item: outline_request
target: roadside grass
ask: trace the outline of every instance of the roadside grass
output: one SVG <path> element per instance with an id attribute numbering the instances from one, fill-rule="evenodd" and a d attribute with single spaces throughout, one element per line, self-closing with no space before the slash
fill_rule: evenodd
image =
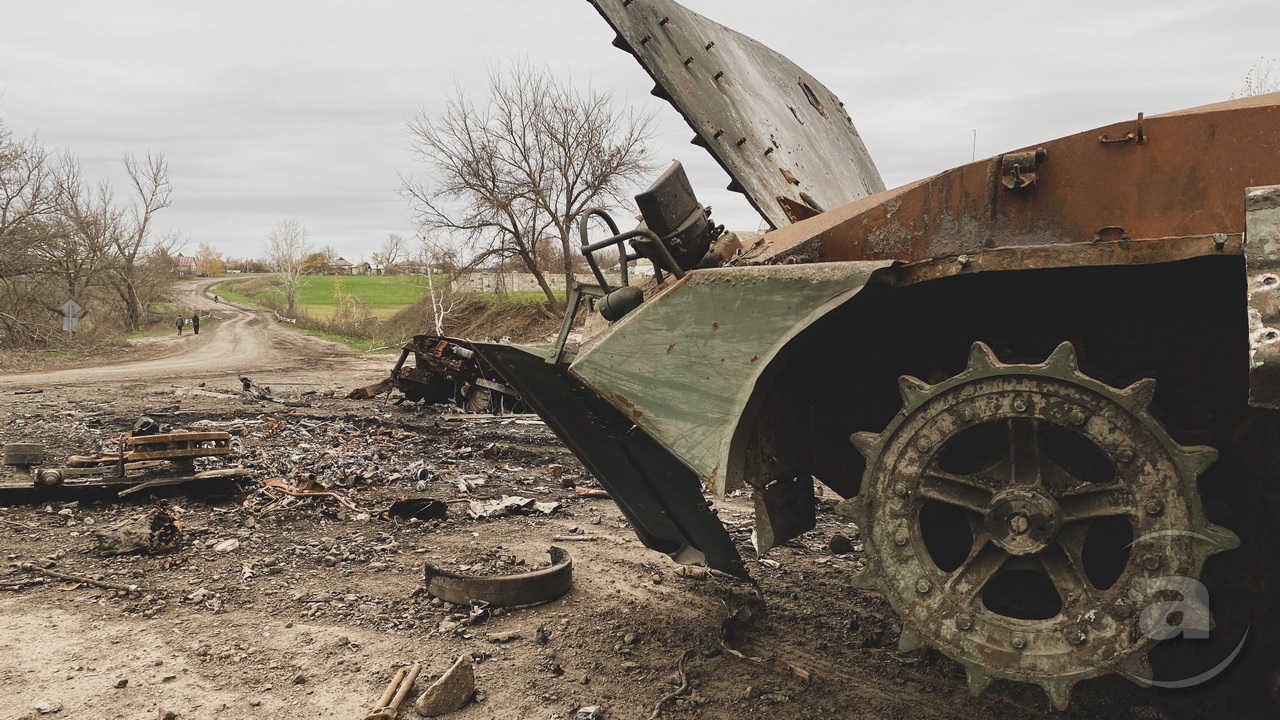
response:
<path id="1" fill-rule="evenodd" d="M 427 281 L 424 275 L 401 276 L 308 276 L 299 290 L 297 301 L 298 318 L 295 328 L 300 332 L 343 344 L 357 351 L 396 353 L 407 336 L 426 331 L 425 319 L 430 316 Z M 530 325 L 524 318 L 539 318 L 535 323 L 546 317 L 546 297 L 539 291 L 461 294 L 450 325 L 456 328 L 470 324 L 467 318 L 476 318 L 486 327 L 482 335 L 493 334 L 484 318 L 509 330 L 495 331 L 498 335 Z M 226 279 L 211 290 L 225 300 L 281 314 L 285 301 L 278 278 L 270 274 Z M 344 298 L 357 298 L 369 312 L 369 320 L 354 319 L 343 322 L 336 319 L 340 300 L 333 295 L 339 281 Z M 437 288 L 447 288 L 448 276 L 437 275 L 432 278 Z M 567 294 L 557 291 L 557 300 L 563 303 Z"/>
<path id="2" fill-rule="evenodd" d="M 488 293 L 476 295 L 491 305 L 513 305 L 525 307 L 543 306 L 546 302 L 546 295 L 540 291 L 511 291 L 502 294 L 494 293 Z M 564 302 L 567 296 L 564 291 L 552 291 L 558 302 Z"/>
<path id="3" fill-rule="evenodd" d="M 299 331 L 305 334 L 345 345 L 353 350 L 364 353 L 385 354 L 398 354 L 401 350 L 401 344 L 395 344 L 388 347 L 385 342 L 377 339 L 360 338 L 343 335 L 323 330 L 304 328 L 299 328 Z"/>

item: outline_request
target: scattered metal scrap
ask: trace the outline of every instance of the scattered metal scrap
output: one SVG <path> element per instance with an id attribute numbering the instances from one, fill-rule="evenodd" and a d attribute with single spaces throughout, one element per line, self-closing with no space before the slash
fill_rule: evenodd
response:
<path id="1" fill-rule="evenodd" d="M 476 413 L 492 412 L 498 414 L 522 409 L 518 394 L 489 364 L 475 352 L 470 342 L 460 339 L 430 335 L 416 335 L 404 346 L 399 359 L 386 380 L 352 391 L 347 397 L 351 399 L 370 399 L 397 389 L 404 395 L 399 401 L 422 402 L 429 404 L 453 404 L 467 412 Z M 407 368 L 406 363 L 412 354 L 415 365 Z"/>
<path id="2" fill-rule="evenodd" d="M 416 663 L 411 666 L 399 668 L 377 705 L 366 715 L 365 720 L 394 720 L 399 706 L 402 702 L 412 687 L 421 670 L 421 665 Z"/>
<path id="3" fill-rule="evenodd" d="M 550 601 L 564 594 L 572 585 L 572 561 L 565 549 L 552 545 L 549 550 L 552 566 L 525 573 L 499 576 L 466 576 L 447 572 L 427 563 L 424 570 L 427 591 L 432 595 L 446 601 L 461 605 L 484 603 L 491 606 L 516 606 L 537 604 Z"/>
<path id="4" fill-rule="evenodd" d="M 42 468 L 46 461 L 45 447 L 37 443 L 13 443 L 4 446 L 3 464 L 15 468 L 16 476 L 28 482 L 17 485 L 0 485 L 0 494 L 18 499 L 25 497 L 64 497 L 113 490 L 119 498 L 144 490 L 178 486 L 188 489 L 194 484 L 212 490 L 226 485 L 228 481 L 249 474 L 242 468 L 215 469 L 197 472 L 194 465 L 197 458 L 228 456 L 235 452 L 229 433 L 176 431 L 158 434 L 159 425 L 145 416 L 135 424 L 133 433 L 119 436 L 116 450 L 92 455 L 70 455 L 64 467 Z"/>

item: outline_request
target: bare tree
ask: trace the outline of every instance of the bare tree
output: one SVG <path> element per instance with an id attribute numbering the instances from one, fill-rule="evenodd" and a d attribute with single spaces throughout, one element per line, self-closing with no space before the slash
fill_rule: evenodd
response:
<path id="1" fill-rule="evenodd" d="M 404 178 L 401 191 L 411 199 L 424 232 L 445 231 L 461 235 L 474 253 L 472 263 L 516 259 L 534 276 L 552 306 L 557 302 L 538 260 L 547 255 L 541 245 L 555 242 L 566 283 L 573 280 L 572 256 L 576 254 L 573 226 L 584 210 L 593 206 L 617 206 L 625 202 L 625 189 L 654 169 L 647 144 L 653 133 L 653 117 L 618 108 L 611 94 L 590 89 L 584 93 L 558 81 L 547 69 L 537 70 L 525 63 L 516 63 L 504 71 L 489 71 L 489 102 L 478 109 L 459 91 L 439 117 L 431 118 L 420 109 L 408 123 L 413 154 L 432 168 L 436 182 L 431 188 Z"/>
<path id="2" fill-rule="evenodd" d="M 1241 88 L 1232 98 L 1248 97 L 1280 91 L 1280 76 L 1273 76 L 1272 72 L 1275 64 L 1275 59 L 1260 58 L 1246 73 Z"/>
<path id="3" fill-rule="evenodd" d="M 66 225 L 62 212 L 66 188 L 77 183 L 76 166 L 69 156 L 54 157 L 33 138 L 16 141 L 0 122 L 0 330 L 6 345 L 17 346 L 48 333 L 49 308 L 59 305 L 51 297 L 55 281 L 48 265 L 49 255 L 58 255 L 49 249 L 49 241 L 61 241 Z"/>
<path id="4" fill-rule="evenodd" d="M 443 265 L 448 264 L 451 268 L 454 251 L 444 247 L 425 236 L 419 238 L 420 242 L 418 254 L 419 264 L 425 268 L 426 287 L 432 306 L 432 317 L 435 334 L 439 336 L 445 336 L 444 322 L 453 310 L 456 300 L 449 283 L 437 284 L 434 279 L 435 271 Z M 454 278 L 450 277 L 450 283 Z"/>
<path id="5" fill-rule="evenodd" d="M 383 241 L 380 251 L 374 253 L 373 257 L 376 262 L 383 265 L 389 273 L 390 267 L 403 257 L 406 251 L 406 242 L 404 237 L 396 233 L 390 233 Z"/>
<path id="6" fill-rule="evenodd" d="M 282 285 L 286 300 L 285 316 L 291 318 L 295 318 L 295 308 L 298 289 L 302 283 L 302 265 L 310 250 L 307 230 L 296 219 L 287 219 L 279 222 L 269 233 L 267 252 L 268 259 Z"/>
<path id="7" fill-rule="evenodd" d="M 153 224 L 155 214 L 171 205 L 171 185 L 169 181 L 167 162 L 163 153 L 153 155 L 149 152 L 143 164 L 131 156 L 125 155 L 124 164 L 136 198 L 134 204 L 121 214 L 118 230 L 111 236 L 115 264 L 111 277 L 111 284 L 121 303 L 123 325 L 126 331 L 133 331 L 139 328 L 146 307 L 164 284 L 159 273 L 163 269 L 149 266 L 147 260 L 155 255 L 152 251 L 157 246 L 169 251 L 178 243 L 175 235 L 155 235 Z"/>
<path id="8" fill-rule="evenodd" d="M 89 184 L 82 179 L 78 163 L 68 154 L 53 156 L 32 140 L 17 142 L 0 125 L 0 328 L 11 342 L 52 337 L 41 328 L 58 327 L 58 308 L 67 298 L 96 311 L 96 317 L 111 321 L 95 323 L 98 328 L 117 324 L 127 332 L 139 328 L 149 304 L 166 292 L 172 281 L 172 265 L 167 253 L 177 239 L 155 232 L 155 215 L 170 204 L 171 190 L 164 155 L 148 155 L 144 163 L 127 156 L 123 160 L 132 187 L 131 204 L 117 205 L 110 183 Z"/>

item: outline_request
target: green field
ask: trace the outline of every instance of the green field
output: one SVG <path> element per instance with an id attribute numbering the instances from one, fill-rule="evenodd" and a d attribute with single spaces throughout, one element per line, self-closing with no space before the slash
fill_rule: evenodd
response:
<path id="1" fill-rule="evenodd" d="M 386 320 L 401 310 L 421 300 L 428 293 L 426 276 L 421 275 L 398 275 L 388 276 L 306 276 L 298 291 L 297 306 L 299 311 L 315 319 L 325 321 L 332 319 L 337 303 L 335 295 L 335 282 L 340 281 L 342 293 L 359 298 L 377 319 Z M 434 279 L 438 283 L 446 282 L 443 275 Z"/>

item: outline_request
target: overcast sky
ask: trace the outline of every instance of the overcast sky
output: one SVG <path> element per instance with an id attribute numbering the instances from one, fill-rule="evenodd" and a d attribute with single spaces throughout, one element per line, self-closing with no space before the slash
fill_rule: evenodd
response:
<path id="1" fill-rule="evenodd" d="M 353 262 L 371 255 L 390 231 L 414 236 L 411 213 L 397 192 L 399 172 L 431 181 L 407 152 L 406 121 L 419 106 L 432 116 L 459 87 L 483 101 L 487 68 L 524 57 L 580 84 L 612 90 L 619 101 L 658 112 L 657 159 L 684 161 L 701 201 L 714 207 L 716 221 L 737 229 L 755 229 L 760 219 L 741 197 L 723 190 L 728 180 L 707 153 L 688 143 L 693 134 L 672 107 L 648 94 L 652 82 L 633 57 L 610 46 L 613 31 L 585 0 L 390 0 L 359 3 L 330 0 L 179 2 L 172 0 L 45 0 L 7 3 L 0 15 L 0 122 L 17 137 L 37 135 L 42 144 L 76 154 L 89 178 L 108 178 L 122 194 L 121 155 L 163 151 L 170 162 L 175 204 L 158 217 L 159 226 L 181 232 L 190 253 L 203 241 L 234 257 L 257 257 L 273 224 L 294 217 L 309 230 L 313 246 L 331 245 Z M 687 0 L 686 6 L 777 49 L 817 77 L 843 100 L 889 188 L 970 161 L 975 149 L 978 158 L 1113 122 L 1223 100 L 1237 92 L 1251 66 L 1280 57 L 1280 0 L 974 1 Z"/>

